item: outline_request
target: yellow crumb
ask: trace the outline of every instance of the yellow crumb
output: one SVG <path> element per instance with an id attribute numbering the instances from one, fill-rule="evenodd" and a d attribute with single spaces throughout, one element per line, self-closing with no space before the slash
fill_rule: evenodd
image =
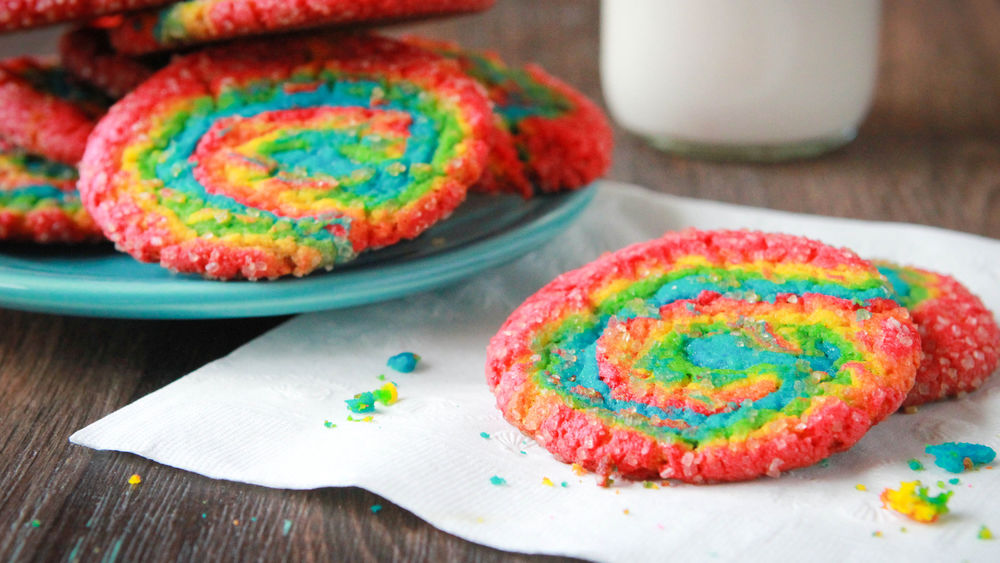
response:
<path id="1" fill-rule="evenodd" d="M 867 488 L 864 484 L 860 484 L 860 483 L 856 485 L 855 488 L 860 491 L 865 491 L 868 489 Z"/>
<path id="2" fill-rule="evenodd" d="M 128 480 L 128 484 L 133 485 L 137 485 L 141 483 L 141 476 L 138 474 L 134 474 L 130 476 Z"/>
<path id="3" fill-rule="evenodd" d="M 549 477 L 543 477 L 542 482 L 543 485 L 551 487 L 554 487 L 554 484 Z"/>
<path id="4" fill-rule="evenodd" d="M 581 476 L 585 474 L 586 474 L 586 470 L 580 465 L 576 463 L 573 463 L 571 467 L 572 470 L 576 475 Z"/>

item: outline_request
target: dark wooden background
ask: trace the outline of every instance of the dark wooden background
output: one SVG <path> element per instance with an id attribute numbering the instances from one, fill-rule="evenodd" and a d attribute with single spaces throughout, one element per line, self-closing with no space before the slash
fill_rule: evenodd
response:
<path id="1" fill-rule="evenodd" d="M 438 531 L 385 500 L 358 488 L 286 491 L 216 481 L 158 465 L 132 455 L 91 451 L 68 444 L 67 437 L 74 431 L 226 353 L 281 322 L 283 318 L 183 322 L 86 319 L 0 310 L 0 559 L 83 560 L 195 559 L 340 560 L 381 559 L 488 561 L 525 558 L 474 545 Z M 875 105 L 856 143 L 818 160 L 778 165 L 719 164 L 686 160 L 659 153 L 623 131 L 616 131 L 615 164 L 608 176 L 668 193 L 789 210 L 859 218 L 923 223 L 1000 238 L 1000 14 L 1000 1 L 886 0 L 880 73 Z M 598 53 L 599 5 L 596 0 L 500 0 L 489 13 L 404 28 L 476 47 L 492 47 L 511 62 L 535 61 L 600 101 Z M 143 475 L 144 485 L 130 490 L 125 481 L 133 472 Z M 377 502 L 386 508 L 374 516 L 368 507 Z"/>

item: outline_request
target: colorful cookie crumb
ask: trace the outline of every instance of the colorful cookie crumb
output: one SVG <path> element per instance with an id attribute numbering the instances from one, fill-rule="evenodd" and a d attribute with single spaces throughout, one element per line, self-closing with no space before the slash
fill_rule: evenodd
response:
<path id="1" fill-rule="evenodd" d="M 34 154 L 75 166 L 82 156 L 90 133 L 98 119 L 108 107 L 110 101 L 98 92 L 72 79 L 65 70 L 50 61 L 28 57 L 19 57 L 0 61 L 0 135 L 8 142 Z"/>
<path id="2" fill-rule="evenodd" d="M 977 538 L 981 540 L 991 540 L 995 539 L 995 537 L 991 530 L 985 525 L 982 525 L 977 533 Z"/>
<path id="3" fill-rule="evenodd" d="M 952 473 L 961 473 L 967 470 L 989 463 L 995 459 L 996 453 L 991 447 L 979 444 L 959 442 L 947 442 L 936 445 L 929 445 L 925 446 L 925 452 L 935 457 L 934 464 Z"/>
<path id="4" fill-rule="evenodd" d="M 135 486 L 140 484 L 142 481 L 141 476 L 138 474 L 134 474 L 129 477 L 128 481 L 127 481 L 129 485 Z"/>
<path id="5" fill-rule="evenodd" d="M 562 459 L 604 476 L 617 473 L 630 478 L 671 478 L 692 482 L 744 480 L 809 465 L 850 447 L 872 426 L 897 408 L 912 384 L 920 352 L 917 334 L 905 310 L 889 298 L 889 287 L 873 267 L 853 253 L 799 237 L 743 231 L 686 231 L 623 249 L 555 279 L 519 307 L 491 340 L 487 354 L 487 380 L 506 419 Z"/>
<path id="6" fill-rule="evenodd" d="M 163 66 L 162 61 L 152 62 L 117 53 L 110 47 L 106 31 L 97 28 L 81 27 L 69 31 L 62 35 L 59 44 L 60 60 L 63 67 L 76 78 L 95 87 L 114 99 L 119 99 L 150 77 L 156 69 Z"/>
<path id="7" fill-rule="evenodd" d="M 375 411 L 375 398 L 373 392 L 363 392 L 358 394 L 357 394 L 351 399 L 344 400 L 349 410 L 354 413 L 359 414 L 371 412 Z"/>
<path id="8" fill-rule="evenodd" d="M 376 401 L 381 403 L 386 406 L 390 406 L 398 401 L 398 387 L 390 381 L 372 392 Z"/>
<path id="9" fill-rule="evenodd" d="M 486 88 L 498 117 L 501 131 L 495 140 L 488 172 L 479 186 L 484 191 L 512 191 L 530 197 L 533 185 L 541 192 L 554 192 L 575 189 L 586 185 L 607 171 L 610 165 L 613 139 L 610 124 L 599 107 L 575 89 L 548 74 L 539 66 L 530 64 L 520 68 L 507 66 L 495 53 L 465 50 L 453 43 L 410 37 L 406 41 L 457 61 L 462 69 Z"/>
<path id="10" fill-rule="evenodd" d="M 74 167 L 30 154 L 0 139 L 0 240 L 8 240 L 41 243 L 74 243 L 103 240 L 102 233 L 83 206 L 76 188 L 77 172 Z"/>
<path id="11" fill-rule="evenodd" d="M 929 495 L 928 488 L 923 486 L 919 480 L 910 482 L 901 482 L 898 490 L 887 488 L 880 495 L 884 508 L 891 509 L 919 522 L 926 523 L 936 522 L 940 516 L 948 512 L 947 504 L 954 491 L 949 491 L 933 496 Z"/>
<path id="12" fill-rule="evenodd" d="M 464 199 L 467 188 L 480 177 L 488 152 L 489 105 L 475 84 L 442 59 L 392 40 L 374 37 L 325 35 L 249 42 L 200 52 L 179 58 L 114 106 L 95 130 L 81 166 L 80 190 L 85 204 L 110 240 L 141 261 L 157 261 L 174 271 L 199 273 L 210 278 L 273 278 L 289 274 L 300 276 L 353 259 L 362 250 L 385 246 L 417 235 L 448 214 Z"/>
<path id="13" fill-rule="evenodd" d="M 10 0 L 0 1 L 0 31 L 23 29 L 70 21 L 82 21 L 98 16 L 139 9 L 161 6 L 171 3 L 176 0 Z"/>
<path id="14" fill-rule="evenodd" d="M 495 486 L 502 486 L 507 484 L 507 481 L 503 478 L 496 475 L 495 475 L 490 478 L 490 483 Z"/>
<path id="15" fill-rule="evenodd" d="M 419 355 L 409 352 L 404 352 L 390 357 L 387 362 L 387 366 L 401 373 L 410 373 L 414 371 L 420 359 Z"/>
<path id="16" fill-rule="evenodd" d="M 915 458 L 912 458 L 907 461 L 908 466 L 911 470 L 918 471 L 924 470 L 925 468 L 922 462 Z"/>
<path id="17" fill-rule="evenodd" d="M 878 269 L 893 285 L 897 301 L 909 310 L 921 335 L 924 358 L 919 369 L 914 387 L 903 404 L 905 408 L 977 390 L 1000 364 L 1000 330 L 992 314 L 979 299 L 953 277 L 913 267 L 905 267 L 886 262 L 875 262 Z"/>
<path id="18" fill-rule="evenodd" d="M 116 51 L 129 54 L 141 54 L 172 49 L 182 46 L 239 37 L 321 26 L 393 21 L 485 10 L 493 5 L 493 0 L 209 0 L 185 0 L 157 10 L 152 10 L 124 17 L 119 25 L 111 29 L 111 39 Z"/>
<path id="19" fill-rule="evenodd" d="M 349 410 L 357 414 L 369 413 L 374 411 L 376 401 L 388 407 L 398 401 L 398 391 L 397 387 L 394 383 L 390 382 L 373 391 L 358 393 L 351 399 L 345 400 Z"/>

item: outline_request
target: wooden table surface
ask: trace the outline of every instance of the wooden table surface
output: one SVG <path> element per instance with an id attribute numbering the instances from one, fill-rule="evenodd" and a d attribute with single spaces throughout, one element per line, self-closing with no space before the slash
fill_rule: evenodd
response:
<path id="1" fill-rule="evenodd" d="M 213 480 L 162 466 L 132 455 L 92 451 L 69 444 L 66 438 L 74 431 L 163 386 L 282 322 L 282 318 L 180 322 L 78 318 L 0 310 L 0 405 L 0 559 L 84 560 L 195 559 L 339 560 L 384 559 L 489 561 L 526 558 L 481 547 L 438 531 L 376 495 L 354 488 L 307 491 L 282 491 Z M 1000 238 L 1000 31 L 1000 5 L 998 1 L 886 0 L 879 83 L 873 110 L 854 144 L 817 160 L 778 165 L 719 164 L 681 159 L 660 153 L 623 131 L 616 130 L 615 164 L 608 176 L 674 194 L 802 212 L 927 224 Z M 478 47 L 492 47 L 512 62 L 536 61 L 599 101 L 598 46 L 598 0 L 500 0 L 489 13 L 404 28 Z M 143 486 L 130 490 L 125 480 L 134 472 L 143 475 Z M 377 502 L 386 508 L 374 516 L 368 507 Z"/>

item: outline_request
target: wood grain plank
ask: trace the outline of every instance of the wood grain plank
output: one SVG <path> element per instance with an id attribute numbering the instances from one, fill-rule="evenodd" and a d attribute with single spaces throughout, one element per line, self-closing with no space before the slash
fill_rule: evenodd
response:
<path id="1" fill-rule="evenodd" d="M 540 559 L 483 548 L 441 532 L 378 496 L 356 488 L 284 491 L 208 479 L 121 453 L 92 451 L 67 444 L 67 436 L 81 427 L 219 357 L 275 325 L 282 319 L 174 322 L 101 320 L 0 311 L 0 533 L 0 559 L 74 560 L 426 560 L 523 561 Z M 1000 1 L 886 0 L 878 86 L 872 111 L 856 142 L 821 159 L 777 165 L 752 165 L 686 160 L 661 153 L 625 131 L 616 128 L 615 161 L 609 177 L 668 193 L 793 211 L 869 219 L 919 222 L 1000 238 L 1000 37 L 992 23 L 1000 20 Z M 501 0 L 486 14 L 392 28 L 392 33 L 416 33 L 457 40 L 468 47 L 492 48 L 513 64 L 533 60 L 601 102 L 597 0 Z M 138 488 L 125 483 L 133 472 L 144 476 Z M 23 44 L 35 48 L 44 41 L 28 37 Z M 375 503 L 384 506 L 376 515 L 370 509 Z"/>

